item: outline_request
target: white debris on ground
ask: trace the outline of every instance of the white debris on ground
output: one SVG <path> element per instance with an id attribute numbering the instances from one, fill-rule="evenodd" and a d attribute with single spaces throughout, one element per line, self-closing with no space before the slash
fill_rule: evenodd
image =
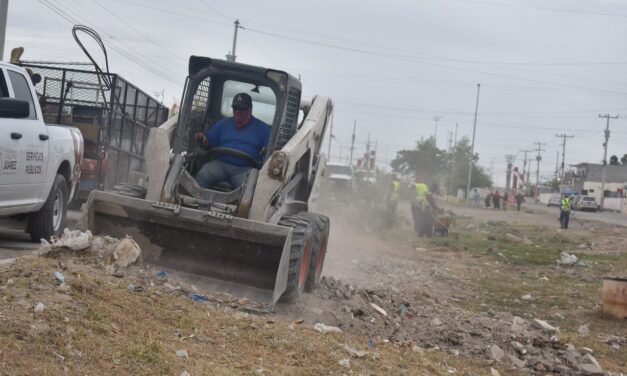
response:
<path id="1" fill-rule="evenodd" d="M 88 248 L 91 244 L 93 237 L 90 231 L 83 232 L 79 230 L 70 231 L 69 229 L 65 228 L 62 235 L 59 237 L 54 237 L 50 243 L 44 239 L 41 239 L 41 250 L 43 254 L 53 249 L 68 248 L 74 251 L 79 251 Z"/>
<path id="2" fill-rule="evenodd" d="M 560 258 L 557 262 L 558 264 L 567 266 L 571 266 L 577 264 L 578 260 L 577 256 L 570 254 L 566 252 L 561 252 L 560 257 Z"/>

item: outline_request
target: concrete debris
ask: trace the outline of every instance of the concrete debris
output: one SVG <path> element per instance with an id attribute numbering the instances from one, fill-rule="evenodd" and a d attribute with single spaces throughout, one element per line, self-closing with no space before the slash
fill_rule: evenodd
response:
<path id="1" fill-rule="evenodd" d="M 184 370 L 180 375 L 181 376 L 191 376 L 189 372 L 186 371 L 188 370 Z"/>
<path id="2" fill-rule="evenodd" d="M 512 324 L 510 330 L 513 332 L 518 333 L 522 332 L 527 328 L 529 324 L 527 320 L 520 318 L 522 317 L 515 316 L 512 321 Z"/>
<path id="3" fill-rule="evenodd" d="M 441 320 L 437 318 L 435 318 L 431 320 L 430 325 L 433 326 L 439 326 L 443 324 Z"/>
<path id="4" fill-rule="evenodd" d="M 490 370 L 490 372 L 491 376 L 500 376 L 500 373 L 495 369 L 491 367 Z"/>
<path id="5" fill-rule="evenodd" d="M 505 353 L 500 347 L 496 345 L 491 345 L 488 351 L 488 357 L 498 363 L 501 363 L 504 359 L 506 354 Z"/>
<path id="6" fill-rule="evenodd" d="M 63 284 L 65 282 L 65 278 L 63 274 L 57 271 L 58 272 L 54 272 L 53 274 L 60 284 Z"/>
<path id="7" fill-rule="evenodd" d="M 544 320 L 534 319 L 531 323 L 531 327 L 537 329 L 539 329 L 546 333 L 551 334 L 553 334 L 559 331 L 559 329 L 549 324 L 545 321 Z"/>
<path id="8" fill-rule="evenodd" d="M 583 324 L 578 328 L 578 332 L 581 337 L 588 337 L 590 333 L 588 324 Z"/>
<path id="9" fill-rule="evenodd" d="M 527 295 L 523 295 L 521 298 L 521 300 L 525 300 L 528 301 L 533 299 L 531 294 L 525 294 Z"/>
<path id="10" fill-rule="evenodd" d="M 45 306 L 42 302 L 38 302 L 40 303 L 37 303 L 33 310 L 35 314 L 36 313 L 40 313 L 44 311 L 45 307 Z"/>
<path id="11" fill-rule="evenodd" d="M 176 355 L 179 357 L 189 358 L 188 353 L 186 349 L 180 349 L 176 351 Z"/>
<path id="12" fill-rule="evenodd" d="M 590 348 L 586 347 L 582 347 L 581 350 L 582 354 L 584 355 L 588 354 L 592 354 L 593 352 L 594 351 Z"/>
<path id="13" fill-rule="evenodd" d="M 343 349 L 350 355 L 353 357 L 358 358 L 362 358 L 366 356 L 367 354 L 367 352 L 365 351 L 357 350 L 347 345 L 342 345 Z"/>
<path id="14" fill-rule="evenodd" d="M 570 254 L 566 252 L 561 252 L 560 254 L 560 258 L 557 262 L 558 264 L 567 266 L 571 266 L 577 264 L 578 260 L 577 256 Z"/>
<path id="15" fill-rule="evenodd" d="M 585 364 L 592 364 L 599 368 L 601 368 L 601 367 L 599 363 L 596 359 L 595 357 L 590 354 L 586 354 L 582 359 L 582 363 Z"/>
<path id="16" fill-rule="evenodd" d="M 373 303 L 369 303 L 370 307 L 372 308 L 380 314 L 387 317 L 387 313 L 384 309 Z"/>
<path id="17" fill-rule="evenodd" d="M 420 252 L 425 252 L 428 250 L 425 248 L 416 247 L 415 250 L 415 251 Z"/>
<path id="18" fill-rule="evenodd" d="M 88 230 L 84 232 L 77 230 L 70 231 L 69 229 L 65 228 L 61 237 L 53 237 L 52 242 L 48 243 L 46 240 L 42 239 L 40 248 L 42 253 L 46 253 L 52 250 L 62 248 L 68 248 L 74 251 L 84 250 L 90 246 L 93 238 L 92 233 Z"/>
<path id="19" fill-rule="evenodd" d="M 599 367 L 593 364 L 583 364 L 580 368 L 580 370 L 583 375 L 592 376 L 601 376 L 605 375 L 605 373 L 602 368 Z"/>
<path id="20" fill-rule="evenodd" d="M 339 327 L 329 326 L 322 323 L 316 323 L 314 326 L 314 330 L 315 330 L 324 334 L 329 333 L 341 333 L 342 331 Z"/>
<path id="21" fill-rule="evenodd" d="M 342 359 L 338 361 L 338 364 L 343 367 L 346 368 L 350 368 L 350 359 L 346 358 L 347 359 Z"/>
<path id="22" fill-rule="evenodd" d="M 127 238 L 121 240 L 113 251 L 113 255 L 114 263 L 116 266 L 124 268 L 131 264 L 135 263 L 138 259 L 141 254 L 141 250 L 138 244 L 130 237 L 125 237 Z"/>

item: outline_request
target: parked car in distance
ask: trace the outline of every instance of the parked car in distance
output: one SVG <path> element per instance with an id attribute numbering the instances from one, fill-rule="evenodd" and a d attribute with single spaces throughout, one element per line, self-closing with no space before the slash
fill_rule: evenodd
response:
<path id="1" fill-rule="evenodd" d="M 351 189 L 354 187 L 354 183 L 353 170 L 351 166 L 347 164 L 335 163 L 327 163 L 325 169 L 325 174 L 334 187 L 338 188 Z"/>
<path id="2" fill-rule="evenodd" d="M 574 204 L 574 208 L 575 210 L 584 211 L 591 211 L 596 212 L 598 209 L 598 205 L 595 198 L 591 196 L 578 196 L 577 199 Z"/>
<path id="3" fill-rule="evenodd" d="M 547 205 L 549 207 L 560 207 L 561 205 L 561 196 L 558 194 L 554 194 L 550 196 Z"/>

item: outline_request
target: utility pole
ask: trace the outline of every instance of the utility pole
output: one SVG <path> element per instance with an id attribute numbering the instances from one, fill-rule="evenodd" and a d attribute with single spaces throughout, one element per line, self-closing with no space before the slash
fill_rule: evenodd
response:
<path id="1" fill-rule="evenodd" d="M 556 162 L 555 177 L 553 178 L 557 179 L 558 178 L 559 168 L 559 151 L 556 151 Z"/>
<path id="2" fill-rule="evenodd" d="M 458 129 L 458 125 L 456 122 L 455 127 L 454 145 L 456 147 L 457 145 L 457 135 Z"/>
<path id="3" fill-rule="evenodd" d="M 565 176 L 565 157 L 566 139 L 568 138 L 572 138 L 575 136 L 573 135 L 567 135 L 564 133 L 560 134 L 557 134 L 554 136 L 562 138 L 562 149 L 563 147 L 562 154 L 561 173 L 562 178 L 566 177 Z"/>
<path id="4" fill-rule="evenodd" d="M 505 158 L 507 164 L 506 181 L 505 192 L 510 192 L 510 184 L 511 180 L 512 166 L 515 160 L 515 155 L 511 154 L 507 154 L 506 153 Z"/>
<path id="5" fill-rule="evenodd" d="M 6 33 L 6 29 L 8 14 L 8 8 L 9 0 L 0 0 L 0 60 L 3 60 L 3 54 L 5 45 Z"/>
<path id="6" fill-rule="evenodd" d="M 434 142 L 437 148 L 437 129 L 439 120 L 443 117 L 441 116 L 433 116 L 434 122 L 435 120 L 434 138 Z"/>
<path id="7" fill-rule="evenodd" d="M 356 121 L 355 119 L 354 124 L 353 131 L 351 139 L 350 156 L 349 161 L 349 165 L 353 166 L 352 165 L 352 161 L 353 157 L 354 146 L 356 135 Z"/>
<path id="8" fill-rule="evenodd" d="M 494 162 L 494 160 L 492 157 L 490 164 L 490 183 L 492 187 L 494 185 L 492 181 L 493 179 Z"/>
<path id="9" fill-rule="evenodd" d="M 469 168 L 468 175 L 467 186 L 465 194 L 465 198 L 468 199 L 469 197 L 469 193 L 471 181 L 473 161 L 474 155 L 474 148 L 476 129 L 479 100 L 480 88 L 480 82 L 477 85 L 476 107 L 475 109 L 473 129 L 473 134 L 471 148 L 471 155 L 469 159 Z"/>
<path id="10" fill-rule="evenodd" d="M 524 178 L 523 186 L 525 189 L 523 190 L 527 191 L 527 189 L 526 189 L 529 177 L 527 173 L 526 175 L 527 169 L 527 164 L 528 160 L 527 157 L 527 153 L 529 153 L 533 150 L 519 150 L 519 152 L 523 152 L 524 154 L 524 159 L 523 164 L 524 162 L 522 175 Z"/>
<path id="11" fill-rule="evenodd" d="M 370 145 L 371 147 L 370 138 L 370 134 L 369 132 L 366 147 L 366 164 L 364 170 L 369 170 L 370 164 L 370 157 L 371 159 L 370 150 Z"/>
<path id="12" fill-rule="evenodd" d="M 236 49 L 237 39 L 238 29 L 244 29 L 244 27 L 240 26 L 240 22 L 237 18 L 234 23 L 234 33 L 232 51 L 228 54 L 226 56 L 227 61 L 231 62 L 235 62 L 236 60 Z"/>
<path id="13" fill-rule="evenodd" d="M 534 144 L 538 145 L 538 148 L 533 150 L 538 152 L 538 153 L 536 157 L 537 164 L 536 175 L 536 188 L 534 192 L 534 199 L 536 203 L 538 202 L 539 188 L 539 166 L 540 162 L 542 159 L 541 155 L 542 151 L 547 151 L 541 147 L 547 144 L 546 143 L 536 142 Z"/>
<path id="14" fill-rule="evenodd" d="M 607 154 L 607 150 L 610 133 L 609 129 L 610 119 L 618 119 L 618 115 L 614 116 L 611 116 L 608 114 L 603 115 L 599 114 L 599 118 L 606 118 L 607 122 L 606 123 L 606 128 L 604 134 L 605 138 L 604 147 L 604 154 L 602 168 L 602 181 L 601 192 L 600 207 L 602 212 L 604 209 L 604 202 L 605 190 L 606 176 Z"/>

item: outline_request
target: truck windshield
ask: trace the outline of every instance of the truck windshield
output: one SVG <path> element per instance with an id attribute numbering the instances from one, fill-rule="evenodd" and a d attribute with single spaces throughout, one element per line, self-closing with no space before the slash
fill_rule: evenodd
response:
<path id="1" fill-rule="evenodd" d="M 231 105 L 234 96 L 239 93 L 246 93 L 251 96 L 253 103 L 253 116 L 261 120 L 271 127 L 272 125 L 276 109 L 276 97 L 272 89 L 266 86 L 261 86 L 239 81 L 227 80 L 224 84 L 222 100 L 221 101 L 221 112 L 223 116 L 228 117 L 233 115 Z"/>

